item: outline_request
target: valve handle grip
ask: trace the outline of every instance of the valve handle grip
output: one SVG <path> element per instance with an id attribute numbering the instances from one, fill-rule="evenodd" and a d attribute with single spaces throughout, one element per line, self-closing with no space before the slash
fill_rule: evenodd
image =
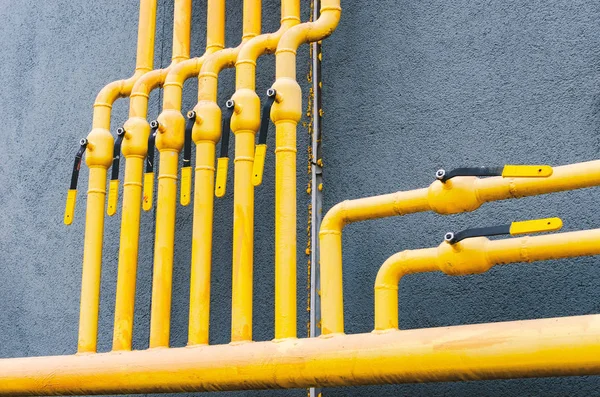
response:
<path id="1" fill-rule="evenodd" d="M 261 185 L 264 171 L 264 167 L 266 156 L 267 146 L 266 144 L 269 126 L 271 108 L 276 99 L 276 90 L 272 89 L 267 90 L 267 96 L 263 105 L 261 119 L 260 129 L 258 141 L 255 150 L 253 169 L 252 184 L 255 186 Z"/>
<path id="2" fill-rule="evenodd" d="M 511 177 L 548 177 L 552 175 L 553 171 L 552 167 L 548 165 L 504 165 L 506 166 L 494 167 L 464 167 L 458 168 L 448 171 L 441 169 L 436 172 L 436 179 L 437 179 L 444 183 L 448 180 L 458 176 L 475 176 L 480 177 L 497 176 L 501 176 L 506 178 Z"/>
<path id="3" fill-rule="evenodd" d="M 183 206 L 189 206 L 191 193 L 191 180 L 192 176 L 191 163 L 192 137 L 192 132 L 196 119 L 196 114 L 194 110 L 187 113 L 187 119 L 185 130 L 185 134 L 183 156 L 183 164 L 181 170 L 180 200 L 180 204 Z"/>
<path id="4" fill-rule="evenodd" d="M 228 154 L 229 141 L 231 130 L 231 117 L 232 117 L 235 105 L 234 101 L 230 99 L 226 102 L 225 111 L 223 115 L 221 147 L 217 165 L 215 193 L 216 197 L 223 197 L 226 192 L 226 188 L 228 168 L 229 159 Z"/>
<path id="5" fill-rule="evenodd" d="M 252 182 L 253 186 L 259 186 L 262 182 L 266 157 L 267 146 L 265 143 L 256 145 L 254 158 L 253 169 Z"/>
<path id="6" fill-rule="evenodd" d="M 449 232 L 445 234 L 444 240 L 450 244 L 455 244 L 467 238 L 502 235 L 516 235 L 554 231 L 561 229 L 563 225 L 562 220 L 557 217 L 549 218 L 513 222 L 509 224 L 487 227 L 475 228 L 467 229 L 457 233 Z"/>
<path id="7" fill-rule="evenodd" d="M 148 153 L 146 159 L 146 164 L 144 176 L 143 191 L 143 198 L 142 207 L 144 211 L 149 211 L 152 209 L 153 201 L 154 179 L 154 168 L 155 146 L 156 135 L 160 124 L 155 120 L 150 123 L 151 129 L 148 141 Z"/>
<path id="8" fill-rule="evenodd" d="M 112 216 L 116 213 L 117 209 L 119 185 L 119 169 L 120 165 L 121 145 L 125 135 L 125 131 L 124 128 L 119 128 L 117 131 L 117 138 L 115 141 L 113 153 L 113 160 L 111 172 L 111 179 L 109 185 L 107 215 Z"/>
<path id="9" fill-rule="evenodd" d="M 83 155 L 87 147 L 88 143 L 87 139 L 84 138 L 80 140 L 80 146 L 76 154 L 72 171 L 70 186 L 68 192 L 66 202 L 64 217 L 63 221 L 65 225 L 71 225 L 73 221 L 74 213 L 76 205 L 76 199 L 78 179 Z"/>

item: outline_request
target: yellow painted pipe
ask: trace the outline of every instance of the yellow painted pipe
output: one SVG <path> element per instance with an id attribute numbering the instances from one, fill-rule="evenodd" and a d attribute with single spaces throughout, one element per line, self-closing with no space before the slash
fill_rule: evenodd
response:
<path id="1" fill-rule="evenodd" d="M 600 375 L 600 315 L 582 316 L 385 332 L 251 343 L 95 354 L 87 355 L 8 359 L 0 360 L 0 395 L 21 396 L 47 395 L 122 394 L 213 391 L 253 389 L 324 387 L 377 384 L 454 381 L 535 377 Z"/>
<path id="2" fill-rule="evenodd" d="M 398 329 L 398 283 L 404 275 L 423 272 L 441 271 L 449 275 L 467 275 L 483 273 L 495 265 L 522 262 L 529 262 L 600 254 L 600 229 L 579 231 L 531 237 L 514 238 L 499 240 L 490 240 L 484 237 L 470 238 L 453 245 L 444 242 L 436 248 L 432 248 L 400 252 L 389 258 L 383 265 L 378 273 L 375 285 L 375 330 Z"/>
<path id="3" fill-rule="evenodd" d="M 323 219 L 320 230 L 322 305 L 322 334 L 344 333 L 342 278 L 342 228 L 349 223 L 426 211 L 432 211 L 442 214 L 453 214 L 475 210 L 486 202 L 571 190 L 600 185 L 600 160 L 587 162 L 555 167 L 551 176 L 544 178 L 513 178 L 493 177 L 489 178 L 457 177 L 445 182 L 435 181 L 427 188 L 353 200 L 347 200 L 332 207 Z"/>
<path id="4" fill-rule="evenodd" d="M 163 111 L 158 118 L 159 124 L 165 128 L 181 128 L 173 133 L 178 136 L 184 136 L 183 126 L 185 122 L 181 112 L 183 85 L 186 80 L 198 75 L 206 58 L 224 48 L 225 22 L 225 0 L 209 0 L 207 6 L 207 38 L 205 54 L 200 57 L 184 61 L 173 67 L 167 76 L 164 84 Z M 205 335 L 204 339 L 208 343 L 209 308 L 210 300 L 210 263 L 211 253 L 209 240 L 208 249 L 197 249 L 203 247 L 201 243 L 192 243 L 192 254 L 190 280 L 190 307 L 189 311 L 190 327 L 190 335 Z M 211 183 L 215 172 L 201 166 L 201 162 L 209 162 L 214 165 L 214 145 L 206 151 L 208 144 L 197 150 L 196 155 L 198 164 L 195 171 L 195 182 L 196 186 L 194 203 L 195 209 L 199 207 L 210 212 L 212 218 L 212 186 L 208 191 L 209 201 L 202 202 L 200 198 L 208 196 L 201 189 Z M 204 241 L 206 230 L 194 226 L 193 242 Z M 207 232 L 212 233 L 212 229 Z"/>
<path id="5" fill-rule="evenodd" d="M 112 164 L 113 150 L 113 138 L 110 132 L 110 124 L 112 104 L 119 98 L 129 95 L 135 82 L 144 74 L 152 70 L 154 53 L 154 42 L 157 0 L 141 0 L 138 27 L 138 39 L 136 65 L 135 73 L 130 79 L 113 82 L 103 88 L 98 95 L 94 104 L 93 119 L 93 128 L 88 137 L 86 162 L 90 170 L 86 216 L 83 262 L 78 347 L 80 353 L 96 352 L 102 254 L 104 223 L 104 215 L 106 192 L 106 176 L 108 167 Z"/>
<path id="6" fill-rule="evenodd" d="M 341 13 L 340 0 L 322 0 L 320 17 L 315 21 L 296 25 L 285 32 L 279 41 L 276 52 L 276 81 L 272 87 L 277 93 L 277 98 L 271 110 L 271 116 L 276 128 L 276 145 L 275 152 L 276 160 L 275 181 L 276 185 L 275 200 L 275 258 L 276 280 L 275 290 L 276 324 L 276 335 L 296 336 L 296 259 L 297 241 L 296 230 L 297 226 L 296 209 L 296 129 L 302 115 L 302 96 L 301 89 L 296 79 L 296 51 L 301 44 L 321 40 L 329 36 L 337 26 Z"/>
<path id="7" fill-rule="evenodd" d="M 281 37 L 288 29 L 300 23 L 300 7 L 299 0 L 283 0 L 281 7 L 281 26 L 277 32 L 257 36 L 248 41 L 241 49 L 236 61 L 236 91 L 232 99 L 240 111 L 232 113 L 231 128 L 235 138 L 233 239 L 232 286 L 232 307 L 250 307 L 249 312 L 252 313 L 252 304 L 254 221 L 254 188 L 252 181 L 255 144 L 255 135 L 260 126 L 260 100 L 255 91 L 256 60 L 262 55 L 274 52 Z M 283 313 L 276 307 L 276 316 L 275 339 L 296 337 L 295 312 Z M 232 334 L 241 340 L 252 338 L 246 334 L 242 327 L 247 326 L 251 329 L 251 324 L 242 323 L 232 327 Z M 295 274 L 284 274 L 276 267 L 276 279 L 279 279 L 279 285 L 296 282 Z M 237 324 L 237 312 L 232 314 L 232 324 Z M 246 318 L 252 318 L 250 313 Z"/>
<path id="8" fill-rule="evenodd" d="M 169 71 L 178 63 L 189 58 L 190 44 L 192 0 L 175 0 L 174 7 L 173 48 L 171 65 L 166 68 L 152 71 L 141 77 L 135 84 L 131 94 L 129 120 L 124 124 L 125 135 L 122 147 L 125 158 L 125 176 L 123 192 L 123 213 L 121 223 L 121 229 L 118 272 L 116 292 L 115 315 L 113 337 L 113 350 L 131 350 L 139 241 L 140 221 L 142 194 L 143 162 L 147 154 L 150 126 L 147 120 L 149 96 L 151 91 L 162 86 Z M 113 200 L 109 200 L 109 215 L 116 213 L 116 208 L 111 208 L 110 202 L 117 203 L 116 196 Z"/>
<path id="9" fill-rule="evenodd" d="M 210 281 L 214 198 L 215 184 L 215 147 L 221 136 L 221 110 L 217 103 L 218 74 L 223 70 L 234 66 L 241 48 L 251 39 L 259 34 L 261 29 L 261 0 L 243 0 L 243 35 L 241 44 L 237 47 L 220 50 L 206 58 L 199 75 L 198 102 L 194 109 L 196 116 L 196 122 L 193 129 L 192 137 L 196 145 L 196 171 L 195 175 L 192 253 L 192 269 L 199 269 L 198 275 L 192 281 L 193 294 L 190 294 L 190 313 L 188 339 L 188 345 L 208 344 L 209 327 Z M 234 305 L 232 311 L 232 339 L 241 340 L 250 340 L 252 333 L 252 286 L 251 281 L 243 286 L 244 291 L 249 291 L 250 301 L 243 301 L 240 306 Z M 220 190 L 224 193 L 223 176 L 226 180 L 227 170 L 221 167 Z M 233 324 L 238 321 L 244 324 L 239 327 Z M 219 164 L 227 164 L 220 159 Z"/>

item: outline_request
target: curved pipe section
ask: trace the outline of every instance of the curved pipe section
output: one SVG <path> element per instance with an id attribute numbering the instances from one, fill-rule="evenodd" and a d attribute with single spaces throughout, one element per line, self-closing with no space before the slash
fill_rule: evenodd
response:
<path id="1" fill-rule="evenodd" d="M 260 56 L 274 52 L 282 35 L 292 27 L 300 23 L 300 0 L 283 0 L 281 6 L 281 26 L 277 32 L 257 36 L 249 40 L 240 50 L 236 64 L 236 93 L 231 97 L 239 111 L 232 114 L 231 127 L 235 139 L 234 182 L 233 250 L 232 267 L 232 309 L 232 334 L 236 339 L 251 338 L 243 329 L 247 327 L 251 329 L 251 323 L 246 322 L 252 318 L 253 296 L 252 292 L 253 274 L 254 212 L 254 188 L 252 181 L 255 145 L 255 136 L 260 126 L 260 100 L 255 91 L 256 63 Z M 280 313 L 276 306 L 276 318 L 283 318 L 294 327 L 281 327 L 284 321 L 276 320 L 275 339 L 296 337 L 295 316 L 291 313 Z M 279 284 L 286 282 L 294 285 L 297 277 L 288 274 L 287 280 L 280 280 Z M 283 275 L 276 270 L 276 279 L 280 279 Z M 239 323 L 237 319 L 241 316 L 246 320 Z"/>
<path id="2" fill-rule="evenodd" d="M 544 377 L 600 374 L 600 315 L 582 316 L 398 331 L 262 342 L 248 344 L 207 346 L 85 355 L 11 359 L 0 360 L 0 394 L 11 396 L 164 393 L 285 388 L 327 387 L 357 385 L 479 380 L 525 377 Z"/>
<path id="3" fill-rule="evenodd" d="M 149 96 L 151 91 L 162 86 L 169 71 L 178 63 L 189 58 L 190 50 L 192 0 L 176 0 L 174 4 L 173 44 L 172 63 L 166 68 L 152 71 L 146 74 L 136 82 L 131 93 L 129 118 L 124 126 L 125 132 L 123 146 L 123 151 L 126 161 L 123 194 L 123 213 L 121 223 L 118 275 L 117 280 L 113 342 L 113 350 L 131 350 L 139 241 L 140 220 L 142 193 L 143 163 L 148 151 L 148 139 L 150 132 L 150 126 L 147 119 Z M 116 208 L 111 208 L 111 201 L 116 205 L 116 197 L 109 201 L 109 215 L 116 213 Z"/>
<path id="4" fill-rule="evenodd" d="M 600 185 L 600 160 L 576 164 L 555 167 L 552 175 L 546 178 L 511 178 L 493 177 L 489 178 L 461 177 L 454 178 L 444 183 L 436 180 L 427 188 L 353 200 L 344 201 L 332 207 L 323 219 L 319 235 L 321 248 L 322 318 L 322 334 L 344 333 L 342 278 L 342 229 L 348 223 L 427 211 L 433 211 L 439 214 L 452 214 L 476 210 L 483 204 L 488 202 L 590 187 Z"/>
<path id="5" fill-rule="evenodd" d="M 297 182 L 296 177 L 296 129 L 302 115 L 302 96 L 301 89 L 296 79 L 296 52 L 300 44 L 321 40 L 329 36 L 337 26 L 341 13 L 340 0 L 322 0 L 321 5 L 321 13 L 316 21 L 296 25 L 284 33 L 279 42 L 276 52 L 276 80 L 272 87 L 278 95 L 271 110 L 271 118 L 276 127 L 275 170 L 275 182 L 276 186 L 275 199 L 275 267 L 276 271 L 275 302 L 276 311 L 275 326 L 278 334 L 295 335 L 297 318 L 296 289 L 297 216 L 296 199 Z"/>
<path id="6" fill-rule="evenodd" d="M 600 254 L 600 229 L 579 231 L 531 237 L 514 238 L 491 241 L 484 237 L 470 238 L 453 245 L 444 242 L 436 248 L 406 251 L 395 254 L 385 262 L 378 273 L 375 284 L 375 330 L 398 329 L 398 285 L 402 277 L 407 274 L 440 271 L 452 276 L 478 274 L 486 272 L 495 265 L 595 255 Z"/>
<path id="7" fill-rule="evenodd" d="M 112 164 L 113 152 L 113 138 L 110 132 L 110 126 L 112 105 L 118 98 L 128 96 L 137 80 L 153 68 L 157 0 L 141 0 L 138 27 L 138 39 L 135 74 L 127 80 L 122 80 L 111 83 L 104 87 L 98 95 L 94 104 L 93 117 L 93 128 L 87 137 L 88 141 L 86 163 L 90 169 L 87 200 L 80 310 L 78 348 L 79 353 L 88 353 L 96 351 L 97 343 L 97 336 L 104 222 L 104 215 L 106 196 L 106 185 L 107 169 Z"/>

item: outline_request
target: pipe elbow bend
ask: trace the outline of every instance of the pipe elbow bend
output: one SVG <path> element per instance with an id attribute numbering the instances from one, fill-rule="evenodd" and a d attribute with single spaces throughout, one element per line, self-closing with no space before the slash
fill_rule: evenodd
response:
<path id="1" fill-rule="evenodd" d="M 114 102 L 119 98 L 129 95 L 133 86 L 133 82 L 130 84 L 128 84 L 128 80 L 119 80 L 110 83 L 103 87 L 97 96 L 95 100 L 94 107 L 99 106 L 107 106 L 111 107 Z"/>
<path id="2" fill-rule="evenodd" d="M 322 220 L 320 229 L 319 234 L 321 235 L 333 233 L 340 234 L 342 230 L 346 224 L 346 215 L 345 202 L 342 202 L 335 205 L 330 209 Z"/>
<path id="3" fill-rule="evenodd" d="M 393 255 L 386 260 L 377 273 L 375 284 L 375 291 L 380 290 L 398 290 L 398 285 L 402 277 L 409 273 L 405 268 L 409 251 L 406 250 Z"/>

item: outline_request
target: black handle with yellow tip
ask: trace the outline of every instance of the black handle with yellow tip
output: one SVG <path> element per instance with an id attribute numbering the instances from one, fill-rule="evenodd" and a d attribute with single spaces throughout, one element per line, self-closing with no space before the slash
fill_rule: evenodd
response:
<path id="1" fill-rule="evenodd" d="M 79 173 L 83 155 L 87 147 L 88 143 L 87 139 L 84 138 L 80 140 L 80 146 L 76 154 L 72 171 L 70 186 L 68 191 L 64 216 L 64 223 L 68 225 L 72 224 L 76 203 L 77 188 Z"/>
<path id="2" fill-rule="evenodd" d="M 267 147 L 266 143 L 270 121 L 270 112 L 276 98 L 276 91 L 272 88 L 267 91 L 267 96 L 264 102 L 262 110 L 260 129 L 258 143 L 256 146 L 253 167 L 252 182 L 255 187 L 262 183 Z"/>
<path id="3" fill-rule="evenodd" d="M 150 123 L 151 131 L 148 140 L 148 151 L 147 153 L 143 187 L 143 210 L 147 211 L 151 210 L 153 201 L 154 179 L 154 169 L 155 147 L 156 134 L 159 126 L 159 122 L 155 120 Z"/>
<path id="4" fill-rule="evenodd" d="M 189 205 L 191 198 L 191 185 L 192 173 L 191 162 L 192 140 L 192 133 L 196 118 L 196 111 L 191 111 L 187 113 L 187 120 L 185 128 L 183 158 L 183 164 L 181 170 L 180 203 L 181 205 L 185 206 Z"/>
<path id="5" fill-rule="evenodd" d="M 548 165 L 504 165 L 506 166 L 494 167 L 464 167 L 458 168 L 448 171 L 441 169 L 436 172 L 436 179 L 437 179 L 444 183 L 453 178 L 459 176 L 475 176 L 479 177 L 500 176 L 507 178 L 514 177 L 548 177 L 552 175 L 553 171 L 552 167 Z"/>
<path id="6" fill-rule="evenodd" d="M 510 224 L 486 227 L 468 229 L 455 233 L 451 232 L 445 233 L 444 240 L 450 244 L 455 244 L 465 239 L 476 237 L 504 235 L 516 235 L 554 231 L 561 229 L 563 224 L 560 218 L 554 217 L 556 218 L 548 218 L 513 222 Z"/>
<path id="7" fill-rule="evenodd" d="M 113 216 L 117 210 L 118 195 L 119 183 L 119 173 L 121 150 L 121 145 L 125 135 L 125 131 L 124 128 L 119 128 L 117 131 L 117 138 L 115 141 L 113 153 L 113 160 L 111 172 L 111 179 L 109 183 L 108 203 L 107 212 L 108 216 Z"/>
<path id="8" fill-rule="evenodd" d="M 217 166 L 216 178 L 215 195 L 218 197 L 223 197 L 226 192 L 226 184 L 227 180 L 229 157 L 228 159 L 229 141 L 231 130 L 231 120 L 235 105 L 234 101 L 230 99 L 226 102 L 225 109 L 223 113 L 222 129 L 222 133 L 220 155 L 218 159 Z"/>

